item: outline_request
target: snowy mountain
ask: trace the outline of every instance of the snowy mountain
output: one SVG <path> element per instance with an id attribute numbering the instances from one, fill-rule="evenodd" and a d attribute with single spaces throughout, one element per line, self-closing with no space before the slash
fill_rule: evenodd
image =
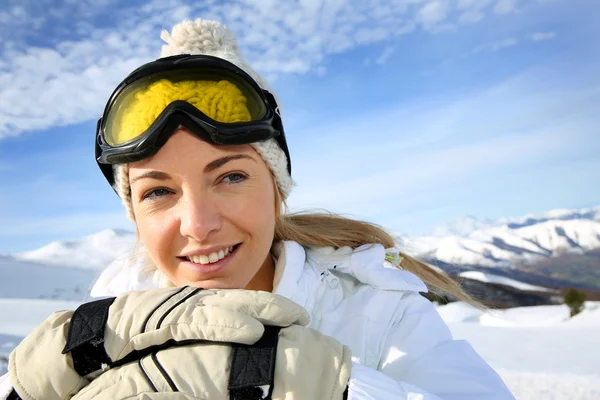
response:
<path id="1" fill-rule="evenodd" d="M 487 221 L 478 222 L 473 216 L 435 230 L 437 234 L 425 237 L 405 238 L 404 243 L 407 248 L 427 259 L 453 264 L 503 268 L 513 268 L 519 265 L 532 265 L 542 260 L 568 253 L 577 253 L 582 254 L 600 247 L 600 207 L 590 209 L 574 210 L 554 210 L 542 215 L 528 215 L 523 217 L 507 218 L 495 222 Z"/>
<path id="2" fill-rule="evenodd" d="M 511 287 L 521 291 L 547 292 L 550 291 L 549 289 L 544 287 L 532 285 L 512 279 L 505 277 L 480 271 L 466 271 L 458 274 L 461 278 L 474 280 L 479 282 L 495 284 Z"/>
<path id="3" fill-rule="evenodd" d="M 533 225 L 542 222 L 550 220 L 561 220 L 565 221 L 570 220 L 589 220 L 600 221 L 600 206 L 597 207 L 584 209 L 556 209 L 540 215 L 530 214 L 525 216 L 508 218 L 504 218 L 498 221 L 502 224 L 507 224 L 509 227 L 514 228 Z"/>
<path id="4" fill-rule="evenodd" d="M 485 221 L 472 216 L 464 216 L 435 227 L 433 231 L 433 236 L 439 237 L 448 236 L 465 236 L 474 231 L 484 229 L 495 225 L 494 221 L 486 219 Z"/>
<path id="5" fill-rule="evenodd" d="M 43 247 L 36 250 L 20 253 L 13 256 L 16 260 L 29 261 L 49 265 L 64 266 L 81 268 L 98 269 L 104 268 L 118 256 L 132 250 L 136 241 L 136 237 L 134 233 L 122 230 L 113 230 L 107 229 L 92 235 L 86 236 L 77 240 L 57 242 L 53 242 Z"/>
<path id="6" fill-rule="evenodd" d="M 136 240 L 135 234 L 127 231 L 113 230 L 104 230 L 98 233 L 76 240 L 59 242 L 53 242 L 39 249 L 8 256 L 0 256 L 0 298 L 41 299 L 51 299 L 65 301 L 82 301 L 86 299 L 89 289 L 100 273 L 103 268 L 107 266 L 119 256 L 132 251 Z"/>
<path id="7" fill-rule="evenodd" d="M 528 265 L 568 253 L 582 254 L 600 248 L 600 206 L 589 209 L 569 210 L 561 209 L 551 211 L 545 214 L 506 218 L 497 221 L 487 220 L 479 220 L 474 217 L 464 217 L 436 228 L 431 236 L 401 238 L 402 244 L 409 253 L 416 254 L 424 258 L 450 264 L 469 266 L 505 268 L 513 268 L 517 265 Z M 51 243 L 39 249 L 18 254 L 12 256 L 15 260 L 26 261 L 50 265 L 97 269 L 105 267 L 118 256 L 132 250 L 137 239 L 133 232 L 118 230 L 105 230 L 98 233 L 76 240 Z"/>
<path id="8" fill-rule="evenodd" d="M 592 209 L 576 210 L 556 210 L 540 215 L 530 215 L 494 221 L 487 220 L 479 221 L 473 217 L 466 217 L 437 229 L 437 235 L 400 239 L 408 254 L 417 254 L 439 267 L 457 266 L 461 267 L 457 272 L 468 273 L 461 278 L 493 285 L 503 285 L 525 292 L 534 290 L 526 284 L 544 287 L 566 287 L 575 275 L 587 288 L 600 288 L 600 249 L 600 233 L 600 206 Z M 51 243 L 39 249 L 9 256 L 0 256 L 0 298 L 47 298 L 61 300 L 81 300 L 102 269 L 118 257 L 133 250 L 136 240 L 135 233 L 119 230 L 106 230 L 75 240 Z"/>

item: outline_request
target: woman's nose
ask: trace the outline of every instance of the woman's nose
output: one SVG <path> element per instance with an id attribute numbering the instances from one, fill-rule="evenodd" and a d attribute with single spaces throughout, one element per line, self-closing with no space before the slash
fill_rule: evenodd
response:
<path id="1" fill-rule="evenodd" d="M 205 241 L 214 233 L 220 231 L 222 224 L 222 219 L 217 202 L 211 197 L 210 193 L 199 194 L 197 193 L 189 193 L 182 198 L 179 205 L 178 204 L 181 224 L 180 229 L 182 235 L 193 239 L 199 242 Z"/>

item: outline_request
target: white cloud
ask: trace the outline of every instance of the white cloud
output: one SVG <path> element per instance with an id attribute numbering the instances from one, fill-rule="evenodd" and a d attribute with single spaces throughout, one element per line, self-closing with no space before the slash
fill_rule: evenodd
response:
<path id="1" fill-rule="evenodd" d="M 0 12 L 0 36 L 12 38 L 0 44 L 0 104 L 11 104 L 10 110 L 4 107 L 0 111 L 0 138 L 18 135 L 22 132 L 72 124 L 98 118 L 105 101 L 116 84 L 136 67 L 156 57 L 162 44 L 158 37 L 162 28 L 169 28 L 185 16 L 200 16 L 220 20 L 235 32 L 245 57 L 260 72 L 272 80 L 283 74 L 323 74 L 324 60 L 331 55 L 374 43 L 383 43 L 397 36 L 408 34 L 421 26 L 433 34 L 456 29 L 458 23 L 475 23 L 483 19 L 490 0 L 459 0 L 458 5 L 464 12 L 453 15 L 450 0 L 373 0 L 364 2 L 307 0 L 289 1 L 264 0 L 216 1 L 189 3 L 183 0 L 153 0 L 141 6 L 120 7 L 118 14 L 114 12 L 115 0 L 69 0 L 58 6 L 50 0 L 39 0 L 24 7 L 11 7 Z M 495 9 L 506 10 L 515 1 L 499 0 Z M 97 15 L 105 16 L 103 28 L 96 27 Z M 39 39 L 37 47 L 28 46 L 32 37 Z M 51 36 L 41 30 L 41 26 L 52 27 Z M 38 21 L 33 29 L 29 21 Z M 16 5 L 20 0 L 8 0 Z"/>
<path id="2" fill-rule="evenodd" d="M 432 27 L 436 25 L 445 20 L 448 16 L 450 9 L 450 5 L 448 0 L 434 0 L 426 3 L 419 11 L 417 15 L 417 20 L 427 27 Z"/>
<path id="3" fill-rule="evenodd" d="M 530 35 L 530 39 L 535 42 L 542 41 L 550 40 L 556 37 L 556 33 L 552 32 L 537 32 Z"/>
<path id="4" fill-rule="evenodd" d="M 475 48 L 469 53 L 465 55 L 489 52 L 494 52 L 515 46 L 522 42 L 522 40 L 512 37 L 505 39 L 480 45 Z M 527 40 L 528 39 L 534 42 L 538 42 L 552 39 L 557 35 L 552 32 L 537 32 L 524 37 L 523 40 Z"/>
<path id="5" fill-rule="evenodd" d="M 436 102 L 401 104 L 359 115 L 347 120 L 319 128 L 330 140 L 315 146 L 311 154 L 300 154 L 295 158 L 297 187 L 289 199 L 291 209 L 324 208 L 334 211 L 380 218 L 378 222 L 388 226 L 389 210 L 412 209 L 409 205 L 416 199 L 460 195 L 466 188 L 543 165 L 570 162 L 583 153 L 593 154 L 600 149 L 600 142 L 594 140 L 600 120 L 593 101 L 600 93 L 600 86 L 573 88 L 548 87 L 545 83 L 550 77 L 544 69 L 533 70 L 477 93 L 470 93 Z M 352 142 L 340 138 L 355 138 Z M 314 154 L 324 155 L 314 159 Z M 413 204 L 416 209 L 423 205 Z"/>
<path id="6" fill-rule="evenodd" d="M 388 45 L 383 51 L 379 57 L 375 60 L 375 64 L 382 65 L 386 64 L 394 52 L 396 50 L 392 47 Z"/>
<path id="7" fill-rule="evenodd" d="M 517 0 L 498 0 L 498 1 L 494 7 L 494 11 L 496 14 L 503 15 L 511 13 L 517 10 Z"/>
<path id="8" fill-rule="evenodd" d="M 474 54 L 484 52 L 494 52 L 503 49 L 515 46 L 519 43 L 519 40 L 515 38 L 507 38 L 502 40 L 481 45 L 473 49 L 472 52 Z"/>
<path id="9" fill-rule="evenodd" d="M 488 6 L 492 1 L 493 0 L 458 0 L 457 7 L 460 10 L 480 10 Z"/>
<path id="10" fill-rule="evenodd" d="M 463 13 L 462 13 L 459 18 L 459 22 L 462 24 L 471 24 L 476 23 L 480 21 L 484 18 L 484 13 L 480 11 L 467 11 Z"/>
<path id="11" fill-rule="evenodd" d="M 355 35 L 355 39 L 356 43 L 361 45 L 375 42 L 379 42 L 389 37 L 390 35 L 389 31 L 384 28 L 375 27 L 373 28 L 362 28 L 357 31 Z"/>

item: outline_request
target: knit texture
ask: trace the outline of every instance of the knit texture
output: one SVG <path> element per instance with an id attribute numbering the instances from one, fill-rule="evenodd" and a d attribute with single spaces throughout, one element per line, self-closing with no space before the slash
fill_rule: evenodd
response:
<path id="1" fill-rule="evenodd" d="M 247 106 L 247 100 L 240 89 L 231 82 L 224 80 L 218 82 L 214 81 L 184 81 L 172 82 L 166 79 L 162 79 L 135 93 L 133 101 L 121 112 L 115 127 L 111 131 L 116 136 L 107 138 L 108 143 L 121 144 L 133 139 L 143 132 L 147 130 L 168 105 L 177 100 L 187 101 L 215 121 L 226 123 L 247 122 L 251 120 L 251 116 Z"/>
<path id="2" fill-rule="evenodd" d="M 216 21 L 198 19 L 194 21 L 185 20 L 174 26 L 171 33 L 163 29 L 160 38 L 167 43 L 162 46 L 161 57 L 165 57 L 183 54 L 189 54 L 208 55 L 221 58 L 234 64 L 243 70 L 255 80 L 260 87 L 274 93 L 266 81 L 246 63 L 239 51 L 235 37 L 225 26 Z M 288 197 L 294 184 L 287 168 L 287 158 L 284 152 L 279 146 L 275 139 L 271 139 L 261 142 L 255 142 L 250 144 L 262 158 L 274 176 L 276 184 L 284 200 Z M 129 165 L 121 164 L 113 166 L 115 180 L 114 187 L 126 208 L 128 218 L 135 221 L 131 200 L 131 191 L 129 183 Z M 206 113 L 205 109 L 199 108 Z M 208 113 L 211 118 L 216 119 Z"/>

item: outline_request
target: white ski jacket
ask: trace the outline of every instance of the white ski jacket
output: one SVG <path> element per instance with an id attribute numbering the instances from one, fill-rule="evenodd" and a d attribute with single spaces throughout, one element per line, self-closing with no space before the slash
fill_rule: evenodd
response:
<path id="1" fill-rule="evenodd" d="M 501 400 L 514 398 L 499 376 L 474 350 L 466 341 L 454 340 L 450 331 L 431 303 L 418 293 L 427 291 L 425 284 L 412 273 L 395 268 L 386 259 L 386 250 L 380 245 L 365 245 L 353 250 L 349 247 L 336 249 L 330 247 L 304 248 L 296 242 L 286 241 L 275 244 L 272 251 L 276 264 L 274 293 L 288 297 L 306 309 L 311 317 L 310 327 L 336 339 L 349 347 L 354 361 L 349 386 L 349 400 L 377 400 L 388 399 L 411 400 Z M 123 267 L 123 260 L 118 260 L 104 271 L 92 289 L 91 296 L 114 296 L 130 290 L 142 290 L 165 285 L 164 275 L 157 271 L 144 270 L 139 266 Z M 11 388 L 6 375 L 0 378 L 0 399 L 5 399 Z M 397 250 L 388 249 L 388 253 L 397 256 Z"/>

